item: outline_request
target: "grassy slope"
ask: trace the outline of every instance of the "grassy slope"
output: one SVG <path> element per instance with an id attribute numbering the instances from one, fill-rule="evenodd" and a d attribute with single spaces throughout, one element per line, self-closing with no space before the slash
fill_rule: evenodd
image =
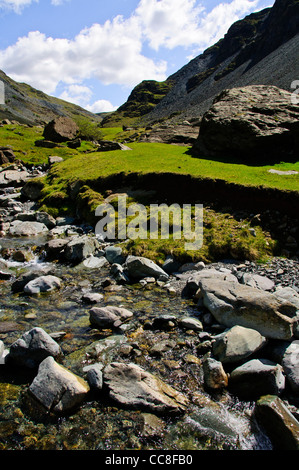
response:
<path id="1" fill-rule="evenodd" d="M 75 206 L 84 214 L 94 216 L 95 208 L 103 202 L 103 196 L 90 188 L 90 182 L 102 177 L 121 173 L 166 173 L 186 174 L 201 178 L 218 178 L 243 185 L 261 186 L 277 188 L 283 190 L 299 191 L 299 175 L 283 176 L 267 173 L 269 168 L 299 171 L 299 163 L 282 163 L 274 165 L 256 166 L 193 158 L 188 153 L 188 148 L 174 145 L 151 143 L 129 143 L 131 151 L 95 152 L 89 153 L 94 146 L 89 142 L 83 142 L 81 148 L 72 151 L 66 147 L 51 149 L 35 147 L 34 141 L 40 139 L 42 134 L 42 128 L 29 128 L 22 126 L 5 126 L 0 129 L 0 145 L 11 145 L 16 155 L 26 163 L 46 163 L 49 155 L 62 156 L 65 160 L 61 163 L 54 165 L 47 176 L 40 181 L 43 189 L 40 201 L 42 209 L 47 210 L 55 215 L 71 213 Z M 201 259 L 205 261 L 209 261 L 232 255 L 238 258 L 261 259 L 273 252 L 275 243 L 267 233 L 256 227 L 257 237 L 252 237 L 249 232 L 250 221 L 237 221 L 229 214 L 220 214 L 208 208 L 204 208 L 204 247 L 198 252 L 185 252 L 181 241 L 173 240 L 137 240 L 126 245 L 127 252 L 150 257 L 157 261 L 163 261 L 168 254 L 172 254 L 184 261 Z M 111 139 L 122 136 L 121 129 L 103 129 L 103 138 Z M 72 184 L 80 180 L 81 189 L 75 200 L 71 200 L 69 192 Z"/>

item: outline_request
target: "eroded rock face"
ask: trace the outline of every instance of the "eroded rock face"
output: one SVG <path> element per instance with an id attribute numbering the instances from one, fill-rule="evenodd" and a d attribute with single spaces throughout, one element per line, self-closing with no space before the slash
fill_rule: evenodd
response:
<path id="1" fill-rule="evenodd" d="M 43 136 L 47 140 L 59 143 L 69 141 L 75 139 L 78 133 L 79 129 L 76 123 L 72 119 L 65 117 L 59 117 L 51 121 L 45 126 Z"/>
<path id="2" fill-rule="evenodd" d="M 293 159 L 298 156 L 299 132 L 299 104 L 292 104 L 292 94 L 275 86 L 254 85 L 241 88 L 225 90 L 216 97 L 212 106 L 205 114 L 202 121 L 199 136 L 193 147 L 193 154 L 198 157 L 203 156 L 214 157 L 221 156 L 236 157 L 241 160 L 268 159 L 274 160 L 281 159 Z"/>
<path id="3" fill-rule="evenodd" d="M 110 397 L 122 404 L 134 408 L 142 409 L 153 412 L 160 413 L 168 412 L 175 413 L 183 412 L 188 404 L 188 400 L 180 393 L 159 379 L 135 364 L 118 363 L 114 362 L 104 369 L 104 384 L 108 387 Z"/>

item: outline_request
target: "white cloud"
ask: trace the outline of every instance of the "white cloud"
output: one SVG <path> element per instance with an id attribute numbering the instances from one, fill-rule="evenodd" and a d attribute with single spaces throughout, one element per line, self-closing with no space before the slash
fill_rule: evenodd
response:
<path id="1" fill-rule="evenodd" d="M 27 6 L 34 2 L 38 2 L 40 0 L 0 0 L 0 8 L 4 9 L 11 10 L 15 11 L 17 13 L 21 13 L 22 9 Z"/>
<path id="2" fill-rule="evenodd" d="M 231 24 L 253 11 L 257 6 L 260 0 L 234 0 L 230 2 L 221 3 L 208 12 L 195 0 L 141 0 L 136 10 L 136 14 L 142 25 L 144 34 L 150 45 L 153 49 L 157 50 L 161 47 L 165 47 L 169 49 L 173 49 L 178 46 L 182 46 L 186 47 L 197 46 L 201 48 L 206 48 L 219 39 L 224 36 Z"/>
<path id="3" fill-rule="evenodd" d="M 17 81 L 27 82 L 47 93 L 54 93 L 60 80 L 68 85 L 81 83 L 83 79 L 96 78 L 104 84 L 116 84 L 129 87 L 134 86 L 146 77 L 150 79 L 162 80 L 166 79 L 166 61 L 156 62 L 142 54 L 142 43 L 141 38 L 142 34 L 138 19 L 134 17 L 125 20 L 122 16 L 118 16 L 111 21 L 106 21 L 104 25 L 96 24 L 83 30 L 72 40 L 47 37 L 39 31 L 31 32 L 26 36 L 19 38 L 15 44 L 0 52 L 0 58 L 1 68 L 9 75 Z"/>
<path id="4" fill-rule="evenodd" d="M 89 111 L 93 113 L 108 112 L 116 111 L 117 107 L 113 106 L 111 102 L 107 100 L 99 100 L 97 101 L 91 105 L 87 105 L 85 108 Z"/>

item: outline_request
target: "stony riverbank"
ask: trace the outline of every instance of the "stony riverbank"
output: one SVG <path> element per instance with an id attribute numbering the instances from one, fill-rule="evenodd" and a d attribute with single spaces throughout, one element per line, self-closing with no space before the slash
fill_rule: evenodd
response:
<path id="1" fill-rule="evenodd" d="M 39 212 L 33 202 L 20 198 L 20 187 L 33 173 L 26 175 L 10 174 L 12 185 L 3 185 L 1 202 L 2 228 L 0 272 L 1 279 L 0 348 L 2 365 L 0 370 L 2 411 L 0 415 L 1 449 L 193 449 L 298 449 L 299 443 L 299 392 L 298 263 L 297 259 L 275 258 L 263 266 L 247 261 L 228 260 L 207 265 L 201 262 L 182 265 L 169 257 L 162 267 L 145 258 L 124 255 L 121 249 L 96 237 L 90 227 L 62 218 L 54 219 L 46 213 Z"/>

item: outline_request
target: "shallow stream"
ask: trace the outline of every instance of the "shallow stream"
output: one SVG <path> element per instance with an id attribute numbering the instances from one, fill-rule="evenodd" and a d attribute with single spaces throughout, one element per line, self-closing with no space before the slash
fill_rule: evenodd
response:
<path id="1" fill-rule="evenodd" d="M 1 248 L 7 248 L 7 254 L 0 264 L 13 271 L 16 277 L 29 268 L 51 268 L 51 273 L 61 278 L 63 282 L 60 290 L 36 296 L 11 293 L 11 280 L 0 281 L 0 338 L 7 348 L 24 333 L 34 327 L 40 327 L 50 334 L 58 333 L 56 337 L 64 353 L 63 365 L 76 374 L 83 376 L 82 367 L 95 361 L 96 353 L 103 363 L 108 363 L 112 360 L 134 362 L 163 380 L 190 398 L 191 405 L 185 414 L 176 418 L 166 416 L 158 417 L 157 423 L 146 428 L 146 420 L 156 418 L 140 410 L 125 409 L 99 395 L 91 393 L 87 401 L 70 415 L 57 418 L 41 418 L 26 399 L 28 387 L 37 373 L 0 365 L 0 450 L 20 450 L 24 449 L 45 450 L 159 450 L 216 450 L 220 449 L 237 450 L 258 450 L 271 449 L 270 442 L 257 425 L 251 415 L 254 404 L 241 402 L 226 391 L 211 397 L 204 389 L 199 350 L 200 341 L 197 333 L 176 328 L 169 330 L 155 330 L 146 327 L 155 317 L 166 315 L 199 317 L 198 308 L 192 300 L 168 293 L 166 289 L 153 284 L 103 287 L 102 283 L 109 275 L 109 266 L 98 269 L 86 268 L 84 264 L 73 267 L 61 264 L 44 263 L 42 249 L 45 239 L 30 239 L 1 238 Z M 116 331 L 106 330 L 100 331 L 91 327 L 89 320 L 89 310 L 92 306 L 83 302 L 82 297 L 87 292 L 96 292 L 105 295 L 102 304 L 122 306 L 134 312 L 134 318 Z M 9 249 L 32 248 L 33 259 L 25 264 L 11 260 Z"/>

